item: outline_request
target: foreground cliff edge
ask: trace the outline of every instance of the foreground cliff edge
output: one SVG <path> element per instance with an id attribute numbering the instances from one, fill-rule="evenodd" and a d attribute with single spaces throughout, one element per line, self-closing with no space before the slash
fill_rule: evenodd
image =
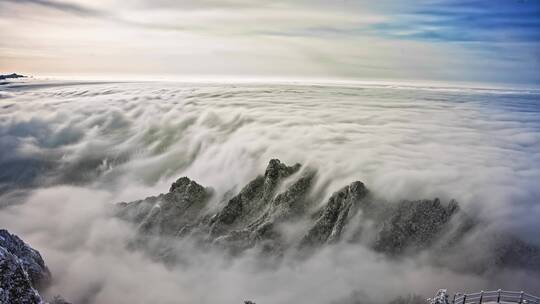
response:
<path id="1" fill-rule="evenodd" d="M 0 303 L 21 304 L 69 304 L 58 295 L 48 302 L 43 299 L 39 292 L 49 285 L 51 278 L 51 274 L 39 252 L 28 245 L 17 236 L 6 231 L 8 230 L 0 229 Z"/>

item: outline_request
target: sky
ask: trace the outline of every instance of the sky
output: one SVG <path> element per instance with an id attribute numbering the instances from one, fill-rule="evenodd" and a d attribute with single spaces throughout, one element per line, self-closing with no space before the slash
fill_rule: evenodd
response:
<path id="1" fill-rule="evenodd" d="M 34 75 L 158 75 L 192 77 L 199 76 L 381 80 L 412 80 L 540 85 L 540 0 L 419 0 L 415 1 L 319 0 L 182 0 L 0 0 L 0 72 L 16 72 Z"/>

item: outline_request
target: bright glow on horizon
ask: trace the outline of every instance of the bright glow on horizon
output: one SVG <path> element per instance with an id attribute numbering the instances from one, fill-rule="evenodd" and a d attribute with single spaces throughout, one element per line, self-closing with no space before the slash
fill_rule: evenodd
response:
<path id="1" fill-rule="evenodd" d="M 540 3 L 531 1 L 494 2 L 490 1 L 377 1 L 337 2 L 327 0 L 307 1 L 282 0 L 270 3 L 260 1 L 227 0 L 205 1 L 190 0 L 179 2 L 163 0 L 100 1 L 78 0 L 0 0 L 0 26 L 4 29 L 0 34 L 0 71 L 11 71 L 33 75 L 75 75 L 79 77 L 136 78 L 162 78 L 154 75 L 173 75 L 165 78 L 188 77 L 215 78 L 211 75 L 229 75 L 233 78 L 304 79 L 324 79 L 412 81 L 425 80 L 435 82 L 539 85 L 540 81 L 540 62 L 537 55 L 540 44 L 538 16 Z"/>
<path id="2" fill-rule="evenodd" d="M 266 77 L 254 76 L 250 77 L 246 76 L 240 77 L 236 75 L 192 75 L 188 76 L 178 75 L 136 75 L 132 74 L 118 75 L 57 75 L 52 74 L 48 75 L 28 75 L 30 78 L 21 78 L 14 80 L 14 82 L 23 83 L 27 82 L 32 84 L 57 82 L 64 83 L 72 81 L 89 82 L 172 82 L 192 84 L 257 84 L 280 85 L 315 85 L 345 87 L 392 87 L 404 89 L 408 88 L 415 89 L 460 90 L 460 89 L 481 90 L 495 90 L 499 91 L 503 90 L 516 91 L 523 93 L 530 90 L 535 91 L 540 90 L 540 86 L 527 84 L 501 84 L 474 82 L 440 81 L 434 80 L 406 80 L 374 79 L 369 80 L 328 78 L 286 77 Z"/>

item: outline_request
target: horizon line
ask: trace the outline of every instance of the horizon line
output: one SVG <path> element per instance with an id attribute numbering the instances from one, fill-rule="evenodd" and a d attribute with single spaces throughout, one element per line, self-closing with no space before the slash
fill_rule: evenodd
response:
<path id="1" fill-rule="evenodd" d="M 502 90 L 516 90 L 521 91 L 534 90 L 540 90 L 540 85 L 531 84 L 499 83 L 475 82 L 471 81 L 467 82 L 438 80 L 371 78 L 331 78 L 296 76 L 268 76 L 252 75 L 248 76 L 228 75 L 199 75 L 155 74 L 81 74 L 42 74 L 22 73 L 27 79 L 61 81 L 98 81 L 131 82 L 172 82 L 195 83 L 249 84 L 273 84 L 296 85 L 318 85 L 342 87 L 370 86 L 374 87 L 381 86 L 385 87 L 402 86 L 405 88 L 444 89 Z M 7 74 L 14 73 L 21 74 L 20 72 L 1 72 Z"/>

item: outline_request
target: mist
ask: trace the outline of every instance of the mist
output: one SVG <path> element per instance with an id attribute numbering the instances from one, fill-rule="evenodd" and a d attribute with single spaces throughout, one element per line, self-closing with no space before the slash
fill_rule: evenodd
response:
<path id="1" fill-rule="evenodd" d="M 260 303 L 385 303 L 411 293 L 430 296 L 439 288 L 461 291 L 502 288 L 538 292 L 539 276 L 524 271 L 502 270 L 486 274 L 471 274 L 432 264 L 429 252 L 392 260 L 359 244 L 340 243 L 326 248 L 303 260 L 287 254 L 279 261 L 261 257 L 253 249 L 233 258 L 217 249 L 202 251 L 189 240 L 169 240 L 181 262 L 172 265 L 164 263 L 128 246 L 136 236 L 136 229 L 130 224 L 110 215 L 114 203 L 135 200 L 164 192 L 179 176 L 186 176 L 214 190 L 212 203 L 216 208 L 227 191 L 238 192 L 242 186 L 262 172 L 270 159 L 277 158 L 288 164 L 300 163 L 317 171 L 315 191 L 321 203 L 342 186 L 356 180 L 363 181 L 376 196 L 389 201 L 439 197 L 443 200 L 456 199 L 467 213 L 483 221 L 486 230 L 510 233 L 534 244 L 539 244 L 540 192 L 540 127 L 537 91 L 382 85 L 353 86 L 174 83 L 45 84 L 39 87 L 24 86 L 9 88 L 0 95 L 0 225 L 15 233 L 41 252 L 53 274 L 53 283 L 46 293 L 61 294 L 74 303 L 239 303 L 247 299 Z M 472 245 L 483 238 L 481 234 L 468 237 Z"/>

